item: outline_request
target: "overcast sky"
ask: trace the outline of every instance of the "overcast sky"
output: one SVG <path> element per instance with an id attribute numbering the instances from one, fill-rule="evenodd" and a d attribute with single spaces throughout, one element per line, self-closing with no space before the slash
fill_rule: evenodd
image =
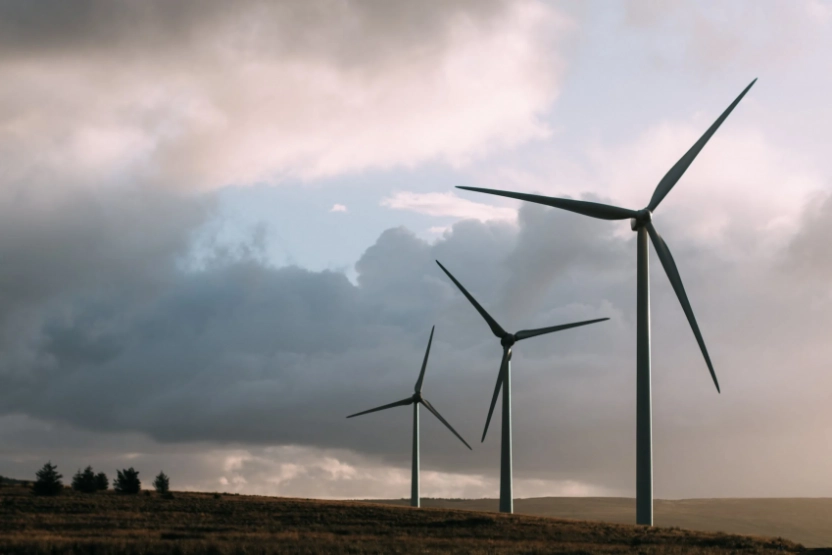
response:
<path id="1" fill-rule="evenodd" d="M 175 488 L 330 498 L 403 497 L 409 494 L 411 410 L 401 408 L 348 420 L 344 416 L 411 395 L 432 324 L 437 330 L 422 392 L 475 448 L 471 453 L 426 411 L 422 411 L 422 495 L 428 497 L 498 497 L 499 421 L 479 443 L 502 351 L 483 321 L 433 261 L 440 259 L 507 330 L 604 317 L 610 321 L 522 342 L 512 357 L 515 495 L 635 495 L 635 242 L 627 222 L 604 222 L 552 209 L 453 189 L 461 184 L 589 199 L 637 209 L 646 205 L 657 182 L 752 79 L 760 78 L 657 211 L 653 220 L 672 250 L 723 389 L 717 394 L 690 328 L 655 255 L 651 255 L 655 489 L 658 498 L 742 496 L 832 496 L 832 102 L 832 1 L 545 2 L 540 0 L 203 2 L 0 1 L 0 438 L 0 474 L 28 480 L 50 458 L 67 477 L 88 464 L 113 476 L 115 469 L 135 465 L 147 485 L 163 469 Z"/>

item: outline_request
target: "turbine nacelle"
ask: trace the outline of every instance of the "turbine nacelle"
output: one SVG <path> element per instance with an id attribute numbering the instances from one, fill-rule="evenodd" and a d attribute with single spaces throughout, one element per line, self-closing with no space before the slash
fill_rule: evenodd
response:
<path id="1" fill-rule="evenodd" d="M 649 208 L 645 208 L 636 212 L 636 216 L 630 219 L 631 227 L 632 231 L 636 231 L 640 228 L 652 222 L 652 212 Z"/>

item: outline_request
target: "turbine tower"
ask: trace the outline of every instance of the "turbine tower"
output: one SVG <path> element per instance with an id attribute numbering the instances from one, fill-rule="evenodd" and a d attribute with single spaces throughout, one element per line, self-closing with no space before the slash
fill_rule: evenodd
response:
<path id="1" fill-rule="evenodd" d="M 647 207 L 640 210 L 632 210 L 598 203 L 489 189 L 470 187 L 457 187 L 462 189 L 503 196 L 550 206 L 603 220 L 619 220 L 630 219 L 632 231 L 637 232 L 637 445 L 636 518 L 637 524 L 653 525 L 651 380 L 649 277 L 648 258 L 649 251 L 648 236 L 652 242 L 662 265 L 677 296 L 704 357 L 717 391 L 720 390 L 715 372 L 673 258 L 667 245 L 652 223 L 652 214 L 681 177 L 708 141 L 757 80 L 754 79 L 690 149 L 684 154 L 659 182 Z"/>
<path id="2" fill-rule="evenodd" d="M 422 404 L 434 415 L 461 441 L 470 449 L 473 449 L 440 414 L 421 393 L 422 385 L 435 327 L 433 325 L 420 373 L 414 389 L 414 394 L 408 398 L 392 403 L 347 416 L 348 418 L 384 410 L 390 408 L 401 406 L 413 405 L 413 429 L 411 503 L 411 507 L 420 507 L 419 474 L 419 466 L 420 462 L 419 453 L 419 404 Z"/>
<path id="3" fill-rule="evenodd" d="M 485 310 L 448 270 L 437 260 L 437 263 L 486 321 L 494 335 L 499 338 L 503 349 L 503 353 L 496 384 L 483 434 L 481 441 L 484 441 L 501 387 L 502 385 L 502 405 L 500 495 L 499 511 L 506 513 L 513 513 L 513 503 L 511 419 L 511 374 L 510 363 L 513 345 L 519 340 L 603 321 L 610 319 L 603 318 L 560 325 L 551 327 L 519 331 L 513 334 L 505 331 Z"/>

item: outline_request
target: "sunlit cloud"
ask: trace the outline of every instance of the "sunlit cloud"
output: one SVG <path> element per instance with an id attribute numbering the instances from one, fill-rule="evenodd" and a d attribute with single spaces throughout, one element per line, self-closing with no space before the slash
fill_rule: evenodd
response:
<path id="1" fill-rule="evenodd" d="M 418 19 L 402 3 L 377 11 L 362 3 L 343 3 L 333 15 L 330 2 L 316 0 L 303 9 L 251 0 L 226 10 L 221 4 L 183 3 L 176 16 L 181 31 L 164 26 L 166 3 L 149 3 L 149 9 L 135 13 L 128 7 L 113 9 L 105 29 L 95 20 L 77 22 L 88 34 L 75 37 L 73 25 L 57 26 L 42 40 L 64 46 L 54 49 L 30 45 L 30 51 L 5 48 L 0 76 L 6 85 L 0 102 L 0 163 L 11 180 L 60 176 L 63 183 L 101 184 L 124 173 L 168 187 L 205 190 L 292 178 L 311 179 L 376 168 L 409 167 L 436 159 L 460 166 L 489 152 L 547 136 L 549 129 L 543 117 L 558 94 L 564 65 L 551 39 L 568 35 L 572 24 L 552 7 L 536 0 L 480 3 L 436 2 L 423 5 Z M 120 40 L 113 48 L 86 36 L 119 32 Z M 20 22 L 20 44 L 31 43 Z M 156 44 L 165 45 L 163 64 Z M 414 33 L 396 32 L 413 26 L 419 29 Z"/>
<path id="2" fill-rule="evenodd" d="M 511 222 L 517 222 L 517 213 L 516 209 L 505 207 L 494 206 L 461 198 L 452 192 L 442 193 L 425 193 L 399 192 L 381 200 L 381 206 L 398 210 L 406 210 L 432 216 L 443 216 L 461 219 L 474 219 L 484 222 L 493 220 Z M 441 228 L 431 228 L 437 231 Z"/>

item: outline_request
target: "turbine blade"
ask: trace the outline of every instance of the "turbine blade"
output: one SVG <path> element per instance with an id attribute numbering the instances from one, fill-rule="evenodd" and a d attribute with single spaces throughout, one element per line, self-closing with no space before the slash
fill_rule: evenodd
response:
<path id="1" fill-rule="evenodd" d="M 433 325 L 432 328 L 423 362 L 418 380 L 415 386 L 415 392 L 420 393 L 424 377 L 426 367 L 430 350 L 433 336 L 435 328 Z"/>
<path id="2" fill-rule="evenodd" d="M 432 413 L 461 441 L 471 450 L 473 449 L 471 447 L 461 436 L 440 414 L 425 398 L 422 398 L 421 403 Z"/>
<path id="3" fill-rule="evenodd" d="M 408 398 L 392 403 L 364 411 L 347 416 L 346 418 L 351 418 L 357 416 L 375 412 L 399 406 L 405 406 L 409 405 L 413 403 L 413 397 L 408 397 Z"/>
<path id="4" fill-rule="evenodd" d="M 648 208 L 651 212 L 655 210 L 663 199 L 670 191 L 681 177 L 709 140 L 742 99 L 748 91 L 755 83 L 757 79 L 755 78 L 720 116 L 702 136 L 677 162 L 662 179 L 657 186 L 650 201 Z"/>
<path id="5" fill-rule="evenodd" d="M 680 302 L 704 357 L 713 380 L 718 392 L 720 392 L 720 387 L 706 347 L 682 283 L 678 270 L 668 247 L 651 222 L 647 222 L 646 226 L 663 267 Z"/>
<path id="6" fill-rule="evenodd" d="M 508 334 L 485 310 L 473 297 L 454 277 L 437 259 L 436 262 L 439 266 L 448 276 L 461 291 L 485 320 L 496 337 L 503 339 Z"/>
<path id="7" fill-rule="evenodd" d="M 508 358 L 509 349 L 504 347 L 504 351 L 496 384 L 487 419 L 481 441 L 483 443 L 489 426 L 504 377 L 504 373 Z"/>
<path id="8" fill-rule="evenodd" d="M 577 322 L 544 328 L 528 330 L 521 330 L 515 334 L 515 339 L 520 340 L 540 335 L 559 331 L 567 329 L 591 324 L 603 321 L 609 320 L 609 318 L 601 318 L 585 321 Z"/>
<path id="9" fill-rule="evenodd" d="M 604 204 L 570 199 L 565 199 L 532 194 L 520 193 L 482 188 L 458 186 L 456 188 L 507 197 L 545 205 L 562 209 L 591 217 L 607 220 L 621 220 L 636 217 L 636 211 Z"/>

